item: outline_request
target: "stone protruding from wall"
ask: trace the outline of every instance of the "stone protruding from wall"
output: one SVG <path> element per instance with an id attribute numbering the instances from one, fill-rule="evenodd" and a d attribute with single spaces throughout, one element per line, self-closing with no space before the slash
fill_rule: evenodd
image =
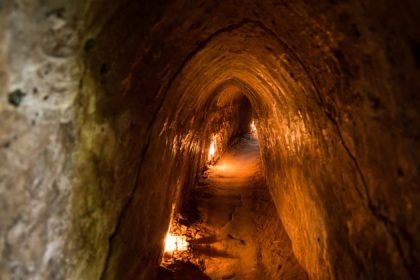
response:
<path id="1" fill-rule="evenodd" d="M 79 93 L 83 67 L 78 55 L 79 49 L 79 30 L 83 8 L 75 1 L 1 1 L 0 6 L 0 207 L 0 279 L 67 279 L 74 274 L 75 260 L 72 256 L 75 244 L 73 236 L 72 205 L 74 166 L 73 156 L 76 138 L 75 101 Z"/>

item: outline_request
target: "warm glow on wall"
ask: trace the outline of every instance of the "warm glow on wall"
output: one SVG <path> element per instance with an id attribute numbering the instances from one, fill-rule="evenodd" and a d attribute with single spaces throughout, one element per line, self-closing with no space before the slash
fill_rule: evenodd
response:
<path id="1" fill-rule="evenodd" d="M 212 142 L 211 142 L 208 155 L 208 160 L 210 161 L 215 157 L 216 153 L 216 136 L 213 136 Z"/>
<path id="2" fill-rule="evenodd" d="M 257 131 L 254 120 L 253 119 L 250 125 L 250 128 L 252 133 L 256 133 Z"/>
<path id="3" fill-rule="evenodd" d="M 181 236 L 169 233 L 166 235 L 165 242 L 164 253 L 172 253 L 178 251 L 187 251 L 188 249 L 189 244 L 187 241 L 186 236 Z"/>

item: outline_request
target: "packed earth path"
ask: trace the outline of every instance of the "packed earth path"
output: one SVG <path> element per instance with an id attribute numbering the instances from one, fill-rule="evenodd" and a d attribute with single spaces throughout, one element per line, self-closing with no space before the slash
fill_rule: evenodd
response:
<path id="1" fill-rule="evenodd" d="M 221 158 L 204 173 L 192 194 L 190 204 L 185 214 L 184 224 L 188 224 L 188 231 L 199 233 L 199 238 L 189 240 L 191 247 L 191 262 L 178 262 L 170 267 L 173 275 L 162 277 L 158 279 L 239 279 L 243 280 L 266 279 L 307 279 L 307 276 L 294 257 L 289 239 L 286 234 L 280 221 L 264 180 L 261 165 L 258 140 L 255 134 L 247 134 L 237 140 Z"/>

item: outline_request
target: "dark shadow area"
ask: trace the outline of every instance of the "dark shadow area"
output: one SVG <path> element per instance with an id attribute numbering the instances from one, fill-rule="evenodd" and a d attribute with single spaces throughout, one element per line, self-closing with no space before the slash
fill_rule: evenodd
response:
<path id="1" fill-rule="evenodd" d="M 156 280 L 212 280 L 208 276 L 203 273 L 200 267 L 190 262 L 178 261 L 171 265 L 166 268 L 160 267 L 157 274 Z"/>
<path id="2" fill-rule="evenodd" d="M 210 247 L 210 245 L 200 245 L 196 244 L 198 245 L 193 245 L 192 248 L 194 255 L 199 256 L 213 257 L 222 258 L 234 258 L 235 256 L 227 252 L 222 250 L 218 250 L 214 248 Z"/>

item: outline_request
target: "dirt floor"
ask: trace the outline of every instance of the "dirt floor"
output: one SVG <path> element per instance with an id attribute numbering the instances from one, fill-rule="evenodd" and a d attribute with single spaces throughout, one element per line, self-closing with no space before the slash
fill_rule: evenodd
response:
<path id="1" fill-rule="evenodd" d="M 250 134 L 241 138 L 212 166 L 203 174 L 179 220 L 177 225 L 188 237 L 190 244 L 190 249 L 187 257 L 167 259 L 166 267 L 161 269 L 158 279 L 239 279 L 243 280 L 260 279 L 307 279 L 307 276 L 294 257 L 289 239 L 277 215 L 275 207 L 270 197 L 262 175 L 258 141 L 256 136 Z"/>

